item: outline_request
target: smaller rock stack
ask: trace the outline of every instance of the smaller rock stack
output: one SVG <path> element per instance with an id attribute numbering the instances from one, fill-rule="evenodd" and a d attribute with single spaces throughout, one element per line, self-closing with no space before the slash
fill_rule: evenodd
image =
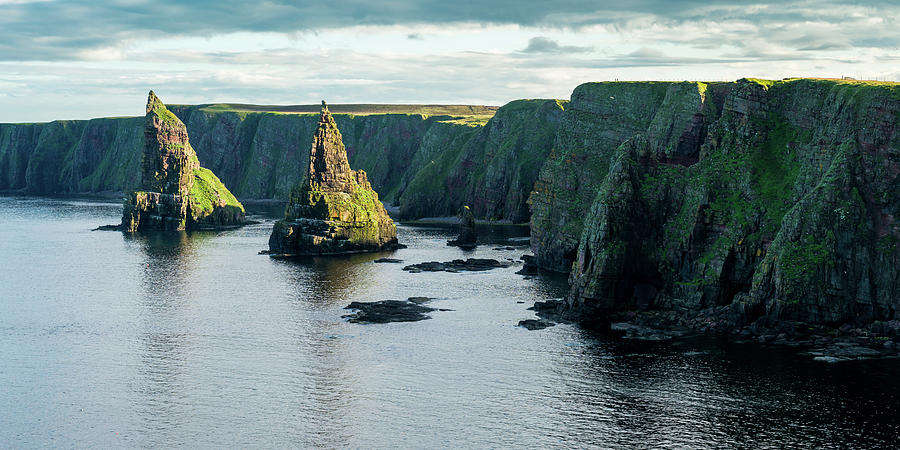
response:
<path id="1" fill-rule="evenodd" d="M 212 172 L 200 166 L 197 156 L 190 144 L 186 127 L 178 117 L 168 110 L 154 92 L 150 91 L 146 108 L 142 169 L 141 190 L 130 193 L 126 199 L 120 228 L 126 231 L 203 229 L 236 226 L 244 223 L 244 208 Z"/>
<path id="2" fill-rule="evenodd" d="M 378 251 L 398 248 L 396 228 L 369 182 L 364 171 L 354 171 L 350 167 L 340 132 L 327 106 L 323 100 L 318 128 L 314 136 L 306 178 L 292 191 L 284 219 L 276 222 L 269 240 L 269 254 L 287 256 L 338 254 Z"/>
<path id="3" fill-rule="evenodd" d="M 458 228 L 460 233 L 456 239 L 448 241 L 446 245 L 457 246 L 464 249 L 474 249 L 477 245 L 477 239 L 476 226 L 474 216 L 469 206 L 463 206 L 460 210 L 458 214 L 460 221 Z"/>

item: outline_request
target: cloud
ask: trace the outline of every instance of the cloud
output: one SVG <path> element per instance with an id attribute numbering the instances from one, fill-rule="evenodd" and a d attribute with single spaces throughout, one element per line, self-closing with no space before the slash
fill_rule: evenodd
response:
<path id="1" fill-rule="evenodd" d="M 327 2 L 268 0 L 249 5 L 243 0 L 202 0 L 186 2 L 181 0 L 61 0 L 52 2 L 17 0 L 4 0 L 0 24 L 0 60 L 85 60 L 80 52 L 118 48 L 143 39 L 157 39 L 169 36 L 211 36 L 240 32 L 304 33 L 362 25 L 379 26 L 473 23 L 574 30 L 600 25 L 622 33 L 655 27 L 671 27 L 683 24 L 750 23 L 759 30 L 758 37 L 785 42 L 804 35 L 808 29 L 831 36 L 842 36 L 845 45 L 896 45 L 900 37 L 897 19 L 900 15 L 900 6 L 890 0 L 853 4 L 837 0 L 803 0 L 790 3 L 760 0 L 749 6 L 742 0 L 701 1 L 635 0 L 628 2 L 588 2 L 580 0 L 561 0 L 550 4 L 542 0 L 502 0 L 487 2 L 480 0 L 389 0 L 382 2 L 363 0 L 335 0 Z M 528 45 L 535 52 L 578 48 L 538 41 Z M 797 43 L 797 48 L 812 48 L 816 43 Z"/>
<path id="2" fill-rule="evenodd" d="M 519 97 L 566 97 L 581 82 L 608 79 L 735 79 L 747 76 L 771 77 L 865 74 L 896 79 L 900 45 L 900 5 L 890 0 L 854 4 L 837 0 L 802 0 L 791 2 L 728 0 L 634 0 L 626 2 L 507 0 L 384 0 L 336 0 L 315 3 L 303 0 L 263 0 L 252 5 L 236 0 L 56 0 L 52 1 L 0 0 L 0 120 L 37 120 L 139 113 L 145 91 L 153 87 L 167 93 L 166 101 L 181 103 L 239 102 L 248 103 L 310 103 L 325 97 L 334 102 L 433 102 L 501 104 Z"/>
<path id="3" fill-rule="evenodd" d="M 564 46 L 553 40 L 543 37 L 535 37 L 530 39 L 527 47 L 520 51 L 524 53 L 584 53 L 592 51 L 594 47 L 584 46 Z"/>

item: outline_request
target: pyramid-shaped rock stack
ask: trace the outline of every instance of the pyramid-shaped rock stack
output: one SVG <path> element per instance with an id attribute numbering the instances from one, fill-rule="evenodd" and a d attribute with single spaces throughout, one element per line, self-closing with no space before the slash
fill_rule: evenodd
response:
<path id="1" fill-rule="evenodd" d="M 377 251 L 397 248 L 396 227 L 368 181 L 364 170 L 354 171 L 350 167 L 341 135 L 331 114 L 323 100 L 320 120 L 313 141 L 306 179 L 293 189 L 285 214 L 285 219 L 276 222 L 269 240 L 269 254 L 284 256 L 335 254 Z"/>
<path id="2" fill-rule="evenodd" d="M 150 91 L 146 108 L 142 169 L 141 190 L 130 193 L 126 199 L 121 227 L 124 231 L 209 229 L 241 225 L 244 221 L 244 208 L 215 175 L 210 170 L 200 167 L 196 154 L 190 144 L 186 127 L 179 118 L 169 111 L 156 95 Z"/>

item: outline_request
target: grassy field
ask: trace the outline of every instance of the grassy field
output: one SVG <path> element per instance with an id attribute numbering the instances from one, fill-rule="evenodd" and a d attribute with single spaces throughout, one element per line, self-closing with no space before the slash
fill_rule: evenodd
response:
<path id="1" fill-rule="evenodd" d="M 473 105 L 424 105 L 402 104 L 328 104 L 329 109 L 332 113 L 341 114 L 367 115 L 376 114 L 420 114 L 428 116 L 442 115 L 492 117 L 499 107 L 495 106 Z M 316 113 L 320 111 L 321 105 L 263 105 L 241 104 L 210 104 L 196 106 L 207 111 L 264 112 L 296 114 L 305 114 Z M 186 105 L 169 105 L 173 106 L 188 106 Z"/>

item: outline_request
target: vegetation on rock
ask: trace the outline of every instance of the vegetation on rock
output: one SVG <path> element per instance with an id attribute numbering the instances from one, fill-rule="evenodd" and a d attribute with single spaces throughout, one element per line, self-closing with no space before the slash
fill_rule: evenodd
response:
<path id="1" fill-rule="evenodd" d="M 141 190 L 133 192 L 126 197 L 123 213 L 122 228 L 128 231 L 155 230 L 179 230 L 240 225 L 244 220 L 244 208 L 211 171 L 201 167 L 189 140 L 186 126 L 150 91 L 144 121 L 144 141 L 141 168 Z"/>
<path id="2" fill-rule="evenodd" d="M 590 206 L 572 206 L 572 195 L 546 196 L 564 190 L 552 172 L 568 165 L 556 155 L 545 166 L 543 193 L 536 193 L 534 219 L 561 218 L 571 234 L 580 231 L 572 261 L 570 306 L 597 314 L 623 309 L 642 308 L 697 312 L 715 310 L 720 320 L 737 325 L 760 321 L 770 325 L 784 320 L 834 324 L 894 320 L 900 307 L 900 253 L 894 244 L 900 232 L 894 218 L 900 211 L 900 136 L 897 132 L 900 100 L 892 95 L 900 86 L 820 80 L 793 79 L 778 81 L 743 80 L 684 91 L 680 85 L 670 84 L 655 109 L 653 121 L 615 147 L 576 147 L 554 150 L 568 158 L 611 162 L 581 174 L 568 186 L 581 186 L 590 177 L 602 179 Z M 571 248 L 571 239 L 541 240 L 555 229 L 536 219 L 532 224 L 537 256 L 554 268 L 564 268 L 567 259 L 554 259 Z M 609 111 L 607 92 L 620 86 L 610 86 L 586 105 L 572 104 L 582 110 Z M 617 114 L 593 119 L 600 134 L 623 127 Z M 658 133 L 658 117 L 665 117 L 673 133 Z M 577 211 L 589 211 L 583 221 Z"/>
<path id="3" fill-rule="evenodd" d="M 270 253 L 281 255 L 310 255 L 347 253 L 382 250 L 397 247 L 396 228 L 369 182 L 364 171 L 355 171 L 350 168 L 341 134 L 333 117 L 323 101 L 318 127 L 314 136 L 305 178 L 292 192 L 285 213 L 285 219 L 276 222 L 269 240 Z"/>

